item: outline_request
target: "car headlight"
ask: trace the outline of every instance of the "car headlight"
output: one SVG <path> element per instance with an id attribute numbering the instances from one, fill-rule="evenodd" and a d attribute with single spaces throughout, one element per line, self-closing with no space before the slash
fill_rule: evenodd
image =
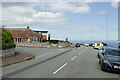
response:
<path id="1" fill-rule="evenodd" d="M 104 63 L 110 63 L 106 60 L 103 60 Z"/>
<path id="2" fill-rule="evenodd" d="M 111 66 L 112 66 L 109 61 L 105 60 L 103 60 L 103 62 L 110 65 Z"/>

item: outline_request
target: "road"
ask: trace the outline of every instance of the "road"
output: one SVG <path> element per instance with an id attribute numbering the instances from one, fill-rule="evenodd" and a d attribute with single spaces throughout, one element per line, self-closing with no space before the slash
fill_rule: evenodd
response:
<path id="1" fill-rule="evenodd" d="M 16 51 L 19 51 L 31 53 L 35 55 L 36 55 L 36 57 L 35 59 L 22 62 L 8 66 L 3 67 L 3 77 L 6 78 L 118 78 L 119 76 L 118 74 L 107 72 L 101 71 L 100 67 L 98 63 L 97 53 L 98 51 L 93 49 L 92 47 L 79 47 L 81 48 L 77 48 L 61 49 L 55 49 L 37 48 L 17 48 Z"/>

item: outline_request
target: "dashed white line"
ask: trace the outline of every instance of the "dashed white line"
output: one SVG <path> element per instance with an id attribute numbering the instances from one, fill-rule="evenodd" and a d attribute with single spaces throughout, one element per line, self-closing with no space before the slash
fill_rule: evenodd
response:
<path id="1" fill-rule="evenodd" d="M 78 55 L 82 54 L 80 53 L 82 52 L 78 53 Z"/>
<path id="2" fill-rule="evenodd" d="M 74 60 L 77 56 L 75 56 L 70 60 Z"/>
<path id="3" fill-rule="evenodd" d="M 59 51 L 59 50 L 52 52 L 48 52 L 48 53 L 37 56 L 36 59 L 39 58 L 41 58 L 42 57 L 53 53 Z"/>
<path id="4" fill-rule="evenodd" d="M 44 54 L 44 56 L 46 55 L 48 54 Z"/>
<path id="5" fill-rule="evenodd" d="M 35 58 L 40 58 L 41 56 L 42 55 L 38 56 Z"/>
<path id="6" fill-rule="evenodd" d="M 52 73 L 55 74 L 68 64 L 69 63 L 66 63 L 54 72 Z"/>

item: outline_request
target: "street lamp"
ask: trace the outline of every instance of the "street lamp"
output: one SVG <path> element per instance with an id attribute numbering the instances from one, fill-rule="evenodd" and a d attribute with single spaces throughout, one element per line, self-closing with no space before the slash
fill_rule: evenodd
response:
<path id="1" fill-rule="evenodd" d="M 108 14 L 100 14 L 106 16 L 106 24 L 107 22 L 106 27 L 106 40 L 108 45 Z"/>
<path id="2" fill-rule="evenodd" d="M 81 45 L 82 43 L 82 31 L 81 33 Z"/>

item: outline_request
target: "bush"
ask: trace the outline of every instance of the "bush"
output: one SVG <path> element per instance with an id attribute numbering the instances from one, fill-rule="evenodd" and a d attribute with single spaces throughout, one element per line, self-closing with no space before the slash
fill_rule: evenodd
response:
<path id="1" fill-rule="evenodd" d="M 3 34 L 1 35 L 2 37 L 1 41 L 2 39 L 2 50 L 13 48 L 17 47 L 16 46 L 16 45 L 13 40 L 12 34 L 6 31 L 8 30 L 5 29 L 1 29 L 0 32 L 1 33 Z"/>
<path id="2" fill-rule="evenodd" d="M 51 43 L 56 44 L 58 44 L 59 40 L 49 40 L 50 45 Z"/>
<path id="3" fill-rule="evenodd" d="M 107 43 L 101 43 L 105 46 L 108 46 Z"/>
<path id="4" fill-rule="evenodd" d="M 57 40 L 42 40 L 42 42 L 49 42 L 51 44 L 58 44 L 58 42 L 69 43 L 71 42 L 67 41 Z"/>
<path id="5" fill-rule="evenodd" d="M 54 43 L 52 44 L 58 44 L 59 40 L 42 40 L 42 42 L 49 42 L 50 44 Z"/>
<path id="6" fill-rule="evenodd" d="M 48 40 L 42 40 L 42 42 L 48 42 Z"/>
<path id="7" fill-rule="evenodd" d="M 30 40 L 29 43 L 32 43 L 32 40 Z"/>

